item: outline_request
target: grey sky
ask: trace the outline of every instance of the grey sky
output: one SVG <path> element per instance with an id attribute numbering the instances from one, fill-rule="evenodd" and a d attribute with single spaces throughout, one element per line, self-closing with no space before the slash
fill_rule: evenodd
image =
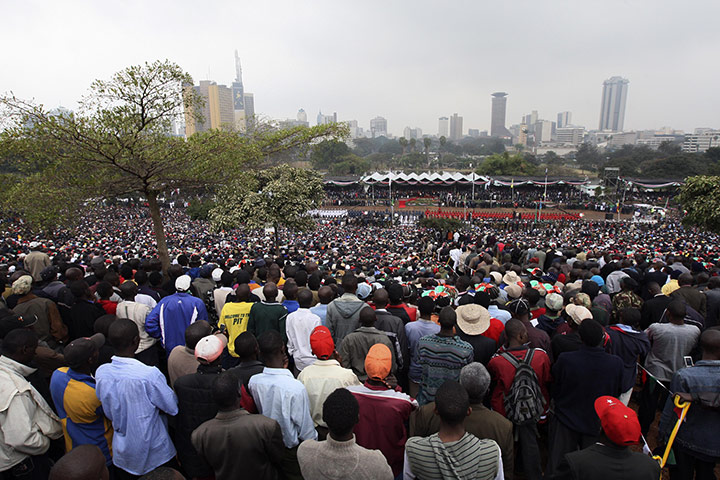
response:
<path id="1" fill-rule="evenodd" d="M 541 118 L 555 121 L 557 112 L 571 110 L 574 123 L 597 129 L 602 81 L 616 74 L 630 79 L 625 129 L 720 127 L 720 63 L 718 59 L 720 4 L 717 0 L 677 1 L 562 0 L 408 1 L 285 0 L 247 1 L 4 1 L 0 22 L 0 94 L 11 90 L 20 97 L 32 97 L 50 107 L 61 104 L 72 109 L 94 78 L 104 78 L 129 65 L 166 58 L 178 63 L 197 80 L 209 78 L 228 85 L 234 78 L 234 48 L 242 55 L 245 90 L 254 93 L 257 112 L 273 118 L 294 118 L 299 107 L 305 109 L 312 124 L 320 108 L 326 114 L 336 111 L 340 120 L 357 119 L 365 129 L 376 114 L 387 118 L 390 132 L 401 135 L 404 126 L 421 127 L 424 133 L 437 134 L 437 118 L 457 112 L 464 117 L 464 128 L 489 129 L 491 92 L 509 92 L 507 124 L 518 123 L 522 115 L 538 109 Z"/>

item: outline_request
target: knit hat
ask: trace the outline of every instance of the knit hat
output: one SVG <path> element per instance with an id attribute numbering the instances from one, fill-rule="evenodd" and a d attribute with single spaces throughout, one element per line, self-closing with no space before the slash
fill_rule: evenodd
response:
<path id="1" fill-rule="evenodd" d="M 382 344 L 376 344 L 371 347 L 366 356 L 365 361 L 365 370 L 369 379 L 380 381 L 384 381 L 391 371 L 392 363 L 392 353 L 386 345 Z"/>
<path id="2" fill-rule="evenodd" d="M 30 292 L 33 280 L 33 278 L 29 275 L 23 275 L 13 282 L 12 286 L 12 290 L 14 294 L 20 295 L 24 295 Z"/>
<path id="3" fill-rule="evenodd" d="M 223 335 L 209 335 L 202 338 L 197 344 L 195 348 L 195 357 L 197 361 L 203 364 L 209 364 L 219 358 L 227 345 L 227 338 Z"/>
<path id="4" fill-rule="evenodd" d="M 316 326 L 310 334 L 310 343 L 312 352 L 318 359 L 325 360 L 329 359 L 335 350 L 335 346 L 330 332 L 328 328 L 324 326 Z"/>
<path id="5" fill-rule="evenodd" d="M 465 333 L 469 335 L 482 335 L 489 327 L 491 318 L 487 309 L 477 304 L 472 303 L 460 306 L 456 309 L 457 319 L 457 326 Z"/>
<path id="6" fill-rule="evenodd" d="M 594 403 L 594 408 L 600 419 L 601 425 L 605 434 L 613 443 L 624 446 L 638 444 L 641 436 L 641 429 L 638 418 L 634 410 L 626 406 L 616 398 L 609 396 L 603 396 L 596 399 Z"/>

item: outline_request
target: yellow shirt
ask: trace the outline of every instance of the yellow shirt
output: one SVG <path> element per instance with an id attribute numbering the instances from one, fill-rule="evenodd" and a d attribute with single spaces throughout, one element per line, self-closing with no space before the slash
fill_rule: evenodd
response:
<path id="1" fill-rule="evenodd" d="M 219 326 L 224 325 L 227 330 L 229 338 L 228 343 L 228 350 L 231 355 L 237 357 L 234 344 L 235 340 L 239 335 L 247 330 L 250 310 L 253 304 L 252 302 L 228 302 L 223 307 L 218 324 Z"/>

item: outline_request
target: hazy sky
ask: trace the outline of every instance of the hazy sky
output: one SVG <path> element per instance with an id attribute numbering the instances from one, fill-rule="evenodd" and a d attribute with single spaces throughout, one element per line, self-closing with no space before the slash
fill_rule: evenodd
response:
<path id="1" fill-rule="evenodd" d="M 648 129 L 666 126 L 689 131 L 696 127 L 720 127 L 719 1 L 519 0 L 506 1 L 348 0 L 221 1 L 203 0 L 70 1 L 4 0 L 0 17 L 0 93 L 12 91 L 20 97 L 33 98 L 51 108 L 60 104 L 71 109 L 95 78 L 105 78 L 126 66 L 166 58 L 178 63 L 197 80 L 209 78 L 228 85 L 234 78 L 234 49 L 238 49 L 242 58 L 245 89 L 255 94 L 256 112 L 275 119 L 295 118 L 298 109 L 304 107 L 312 124 L 320 108 L 326 114 L 337 112 L 340 120 L 356 119 L 365 129 L 376 115 L 387 117 L 390 133 L 401 134 L 404 126 L 421 127 L 424 133 L 437 133 L 438 116 L 463 115 L 465 128 L 490 129 L 491 92 L 508 91 L 507 124 L 519 123 L 522 115 L 538 109 L 541 118 L 555 121 L 557 112 L 570 110 L 574 123 L 594 130 L 598 125 L 602 81 L 617 74 L 630 80 L 625 125 L 626 129 Z"/>

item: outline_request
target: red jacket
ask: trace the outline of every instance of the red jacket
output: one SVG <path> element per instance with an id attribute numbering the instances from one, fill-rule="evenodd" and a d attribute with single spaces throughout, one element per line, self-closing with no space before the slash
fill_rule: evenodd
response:
<path id="1" fill-rule="evenodd" d="M 505 395 L 509 393 L 515 374 L 515 367 L 506 359 L 500 353 L 507 352 L 520 359 L 524 358 L 528 348 L 524 347 L 511 349 L 512 350 L 501 347 L 498 352 L 490 361 L 488 365 L 488 370 L 490 374 L 494 385 L 491 396 L 491 406 L 493 410 L 505 416 L 504 399 Z M 531 365 L 537 376 L 540 387 L 545 400 L 545 411 L 549 406 L 550 397 L 549 390 L 549 384 L 552 380 L 551 373 L 551 363 L 547 354 L 540 349 L 536 349 L 532 360 Z"/>
<path id="2" fill-rule="evenodd" d="M 492 339 L 498 344 L 500 337 L 504 330 L 504 324 L 499 320 L 495 318 L 491 318 L 490 325 L 486 331 L 482 333 L 482 335 Z"/>

